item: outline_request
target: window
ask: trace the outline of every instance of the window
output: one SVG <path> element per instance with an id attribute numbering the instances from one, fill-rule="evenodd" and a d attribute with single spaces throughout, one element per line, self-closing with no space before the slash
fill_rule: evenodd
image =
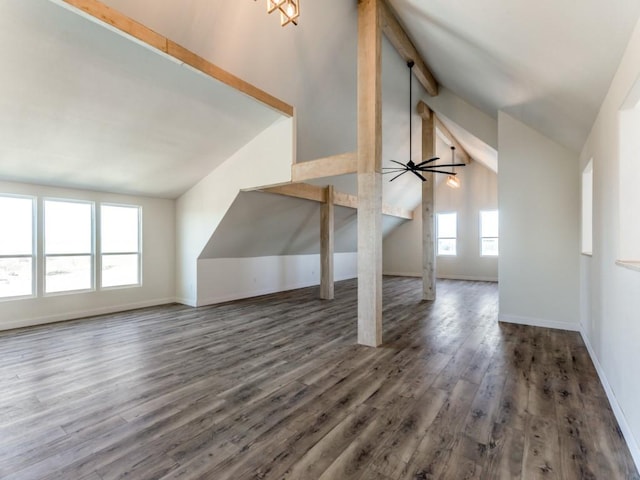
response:
<path id="1" fill-rule="evenodd" d="M 44 207 L 45 293 L 52 293 L 85 290 L 91 290 L 94 284 L 93 229 L 93 203 L 89 202 L 54 200 L 44 200 Z"/>
<path id="2" fill-rule="evenodd" d="M 6 196 L 0 196 L 0 225 L 2 225 L 2 232 L 0 236 L 0 298 L 30 296 L 34 295 L 35 264 L 34 251 L 34 199 L 30 197 Z"/>
<path id="3" fill-rule="evenodd" d="M 640 202 L 640 136 L 638 132 L 640 128 L 640 78 L 638 78 L 629 93 L 619 113 L 619 201 L 618 205 L 619 233 L 618 259 L 624 264 L 632 264 L 637 266 L 640 259 L 640 222 L 638 222 L 638 206 Z M 608 196 L 614 192 L 606 192 Z"/>
<path id="4" fill-rule="evenodd" d="M 101 287 L 110 287 L 134 285 L 140 284 L 140 208 L 133 206 L 101 205 Z"/>
<path id="5" fill-rule="evenodd" d="M 457 255 L 456 247 L 457 227 L 457 213 L 441 213 L 437 214 L 437 233 L 438 237 L 437 248 L 437 254 L 443 256 L 453 256 Z"/>
<path id="6" fill-rule="evenodd" d="M 498 256 L 498 245 L 499 219 L 498 210 L 493 210 L 489 211 L 480 211 L 480 233 L 481 247 L 480 245 L 481 256 Z"/>
<path id="7" fill-rule="evenodd" d="M 593 160 L 590 160 L 582 174 L 582 222 L 581 226 L 582 230 L 581 240 L 582 244 L 581 251 L 586 254 L 592 254 L 592 222 L 593 200 Z"/>

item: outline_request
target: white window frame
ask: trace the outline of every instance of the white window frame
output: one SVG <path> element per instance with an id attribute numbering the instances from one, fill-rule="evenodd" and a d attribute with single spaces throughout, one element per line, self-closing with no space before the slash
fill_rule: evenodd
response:
<path id="1" fill-rule="evenodd" d="M 458 222 L 458 218 L 457 211 L 453 211 L 449 212 L 438 212 L 436 215 L 436 246 L 437 256 L 448 257 L 455 257 L 458 255 L 457 244 Z M 456 225 L 456 237 L 441 237 L 439 230 L 439 216 L 442 215 L 451 215 L 451 214 L 455 215 Z M 441 253 L 439 246 L 440 242 L 439 241 L 440 239 L 447 240 L 454 240 L 455 244 L 455 253 L 451 254 L 447 253 Z"/>
<path id="2" fill-rule="evenodd" d="M 96 279 L 96 273 L 97 269 L 96 262 L 96 202 L 89 200 L 75 199 L 52 197 L 42 197 L 42 260 L 43 264 L 42 269 L 42 291 L 44 297 L 93 292 L 97 290 Z M 82 253 L 46 254 L 46 201 L 68 203 L 89 204 L 91 207 L 91 252 L 88 254 Z M 52 292 L 47 292 L 46 281 L 46 266 L 47 258 L 76 257 L 84 257 L 86 256 L 90 257 L 91 273 L 91 284 L 90 288 Z"/>
<path id="3" fill-rule="evenodd" d="M 593 247 L 593 196 L 593 158 L 591 158 L 585 167 L 582 173 L 581 188 L 581 253 L 585 255 L 592 255 Z"/>
<path id="4" fill-rule="evenodd" d="M 13 255 L 0 255 L 0 259 L 25 258 L 31 258 L 31 294 L 25 295 L 20 295 L 5 297 L 0 297 L 0 302 L 11 301 L 23 299 L 35 298 L 37 295 L 37 257 L 36 253 L 37 237 L 37 197 L 33 196 L 8 193 L 0 193 L 0 197 L 26 199 L 31 200 L 32 206 L 32 219 L 31 217 L 32 227 L 31 256 L 27 254 Z"/>
<path id="5" fill-rule="evenodd" d="M 488 213 L 495 212 L 499 214 L 499 209 L 491 209 L 489 210 L 479 210 L 479 249 L 481 257 L 493 258 L 497 258 L 499 255 L 499 236 L 487 236 L 483 235 L 483 226 L 482 217 L 483 213 Z M 494 239 L 498 240 L 498 254 L 492 255 L 494 254 L 487 254 L 483 253 L 483 239 Z"/>
<path id="6" fill-rule="evenodd" d="M 142 261 L 142 237 L 143 233 L 142 226 L 142 206 L 138 205 L 128 204 L 100 202 L 99 207 L 99 218 L 97 223 L 99 229 L 98 240 L 99 246 L 98 264 L 96 269 L 99 274 L 100 290 L 108 290 L 141 287 L 143 282 Z M 117 252 L 113 253 L 109 252 L 106 253 L 102 251 L 102 206 L 114 207 L 135 208 L 138 210 L 138 252 Z M 102 260 L 103 256 L 120 255 L 133 255 L 137 254 L 138 274 L 137 283 L 103 287 L 102 284 Z"/>

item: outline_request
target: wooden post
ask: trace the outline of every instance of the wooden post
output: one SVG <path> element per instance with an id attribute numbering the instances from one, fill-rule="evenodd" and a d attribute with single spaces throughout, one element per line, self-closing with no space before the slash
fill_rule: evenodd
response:
<path id="1" fill-rule="evenodd" d="M 436 299 L 436 278 L 435 274 L 436 266 L 436 245 L 434 216 L 435 194 L 435 175 L 432 173 L 425 174 L 427 181 L 422 183 L 422 232 L 423 300 L 432 301 Z M 436 137 L 435 120 L 433 112 L 428 109 L 423 103 L 421 108 L 417 109 L 422 117 L 422 159 L 425 160 L 435 156 Z"/>
<path id="2" fill-rule="evenodd" d="M 381 90 L 381 24 L 379 0 L 358 0 L 358 69 L 357 80 L 358 102 L 358 125 L 357 136 L 358 158 L 357 163 L 358 175 L 358 343 L 370 346 L 379 346 L 382 342 L 382 191 L 381 164 L 382 157 Z"/>
<path id="3" fill-rule="evenodd" d="M 321 206 L 321 224 L 320 228 L 321 258 L 321 272 L 320 299 L 332 300 L 334 297 L 334 198 L 334 187 L 331 185 L 326 187 L 325 192 L 325 201 Z"/>

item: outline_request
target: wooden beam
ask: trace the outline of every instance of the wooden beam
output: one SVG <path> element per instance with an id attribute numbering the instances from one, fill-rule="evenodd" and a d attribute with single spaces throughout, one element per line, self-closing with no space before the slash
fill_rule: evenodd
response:
<path id="1" fill-rule="evenodd" d="M 421 117 L 422 118 L 427 120 L 431 118 L 431 113 L 432 113 L 430 109 L 424 102 L 420 100 L 417 105 L 416 110 L 417 108 L 417 112 Z"/>
<path id="2" fill-rule="evenodd" d="M 425 175 L 428 181 L 422 182 L 422 255 L 423 300 L 432 301 L 436 299 L 436 246 L 434 212 L 435 198 L 435 176 L 432 172 Z M 422 119 L 422 156 L 423 160 L 434 157 L 436 144 L 435 120 L 435 116 L 431 113 Z"/>
<path id="3" fill-rule="evenodd" d="M 310 161 L 296 163 L 292 165 L 292 182 L 300 182 L 312 179 L 348 174 L 352 174 L 357 172 L 357 152 L 352 152 L 332 156 Z"/>
<path id="4" fill-rule="evenodd" d="M 183 63 L 188 65 L 205 74 L 245 94 L 287 116 L 292 117 L 295 111 L 292 106 L 217 66 L 129 17 L 97 0 L 58 0 L 103 23 L 105 23 L 155 49 L 163 52 Z"/>
<path id="5" fill-rule="evenodd" d="M 358 343 L 376 347 L 382 343 L 382 177 L 381 173 L 382 155 L 382 135 L 381 22 L 381 0 L 358 0 L 358 39 L 357 106 L 358 126 L 357 130 L 358 160 L 357 168 L 358 174 L 358 250 L 357 254 L 358 282 Z"/>
<path id="6" fill-rule="evenodd" d="M 331 185 L 325 188 L 325 193 L 326 201 L 321 205 L 320 246 L 321 270 L 320 299 L 331 300 L 334 298 L 334 206 L 333 197 L 334 187 Z"/>
<path id="7" fill-rule="evenodd" d="M 435 128 L 448 140 L 449 144 L 454 146 L 456 149 L 456 155 L 458 155 L 461 162 L 466 164 L 470 163 L 472 159 L 466 150 L 438 117 L 437 114 L 434 114 L 435 122 Z"/>
<path id="8" fill-rule="evenodd" d="M 406 62 L 414 61 L 413 73 L 423 86 L 429 95 L 434 96 L 438 96 L 438 83 L 432 74 L 411 40 L 393 12 L 385 0 L 379 0 L 380 6 L 380 13 L 382 29 L 386 37 L 395 48 L 399 54 Z"/>
<path id="9" fill-rule="evenodd" d="M 325 187 L 322 187 L 304 183 L 298 183 L 296 184 L 290 184 L 260 189 L 257 190 L 264 192 L 278 194 L 323 203 L 326 201 Z M 334 190 L 333 193 L 333 201 L 334 205 L 355 209 L 358 209 L 358 197 L 353 195 Z M 382 214 L 408 220 L 413 220 L 413 211 L 400 207 L 383 204 L 381 210 Z"/>
<path id="10" fill-rule="evenodd" d="M 260 191 L 282 195 L 319 202 L 325 202 L 325 190 L 321 187 L 316 186 L 303 183 L 299 183 L 297 184 L 290 184 L 262 189 Z"/>

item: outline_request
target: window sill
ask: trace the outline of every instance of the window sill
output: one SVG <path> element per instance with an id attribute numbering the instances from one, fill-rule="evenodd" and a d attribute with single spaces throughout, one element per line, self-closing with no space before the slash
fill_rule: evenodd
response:
<path id="1" fill-rule="evenodd" d="M 640 261 L 628 261 L 616 260 L 616 265 L 632 270 L 640 272 Z"/>
<path id="2" fill-rule="evenodd" d="M 593 253 L 591 252 L 581 252 L 581 254 L 582 256 L 591 257 L 593 256 Z"/>

